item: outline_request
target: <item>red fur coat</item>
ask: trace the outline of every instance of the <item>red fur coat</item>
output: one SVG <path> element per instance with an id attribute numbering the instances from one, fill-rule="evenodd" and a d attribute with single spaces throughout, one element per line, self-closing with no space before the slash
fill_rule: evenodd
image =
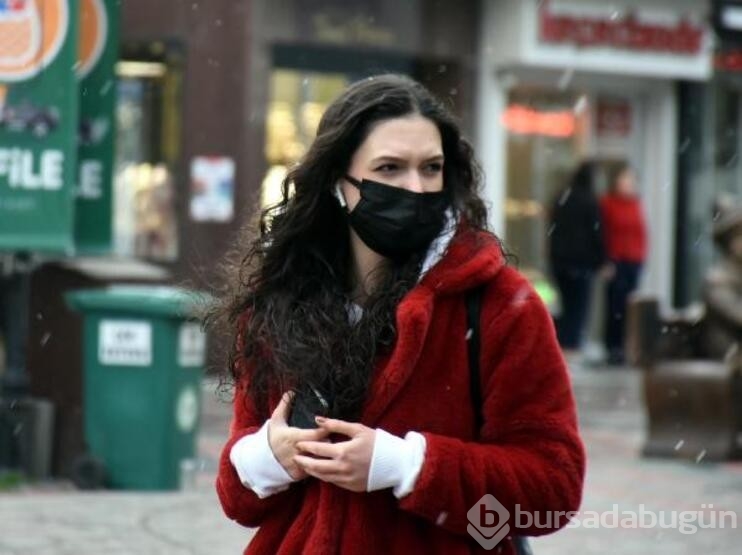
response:
<path id="1" fill-rule="evenodd" d="M 423 433 L 427 443 L 424 462 L 413 492 L 397 500 L 390 489 L 356 494 L 312 478 L 292 484 L 287 490 L 261 500 L 241 483 L 229 459 L 230 447 L 243 435 L 254 432 L 263 424 L 244 395 L 244 387 L 238 387 L 230 438 L 223 451 L 216 486 L 225 514 L 245 526 L 260 527 L 245 554 L 386 555 L 419 553 L 449 555 L 492 552 L 481 548 L 467 532 L 467 512 L 487 493 L 494 495 L 512 516 L 518 503 L 522 512 L 578 511 L 583 487 L 585 454 L 578 432 L 575 404 L 567 368 L 556 340 L 551 317 L 527 280 L 507 264 L 493 235 L 460 230 L 442 260 L 410 291 L 397 308 L 398 338 L 391 355 L 380 361 L 361 420 L 362 424 L 401 436 L 411 430 Z M 476 439 L 467 357 L 465 291 L 486 282 L 482 308 L 481 370 L 484 425 Z M 568 523 L 562 516 L 545 528 L 518 529 L 520 535 L 540 535 L 552 532 Z M 500 553 L 515 553 L 509 539 L 504 539 Z"/>

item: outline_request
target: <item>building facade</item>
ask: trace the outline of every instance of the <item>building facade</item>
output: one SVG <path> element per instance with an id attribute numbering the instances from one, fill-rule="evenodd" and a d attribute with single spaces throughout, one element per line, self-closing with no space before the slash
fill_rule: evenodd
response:
<path id="1" fill-rule="evenodd" d="M 547 209 L 577 163 L 584 158 L 595 158 L 607 173 L 622 161 L 629 161 L 638 172 L 642 197 L 649 216 L 650 252 L 644 275 L 643 289 L 670 305 L 673 300 L 677 193 L 678 108 L 677 81 L 704 82 L 711 74 L 711 42 L 705 1 L 629 0 L 607 3 L 594 0 L 496 0 L 484 2 L 479 57 L 479 145 L 488 179 L 488 196 L 493 206 L 493 225 L 520 257 L 523 268 L 540 280 L 546 273 Z"/>
<path id="2" fill-rule="evenodd" d="M 713 76 L 706 82 L 683 81 L 679 85 L 679 124 L 678 181 L 677 251 L 675 305 L 683 307 L 698 301 L 701 297 L 705 272 L 718 260 L 712 236 L 713 225 L 718 216 L 714 205 L 720 195 L 729 195 L 739 200 L 742 196 L 742 90 L 742 4 L 738 1 L 719 0 L 712 3 L 711 19 L 717 37 L 713 60 Z"/>
<path id="3" fill-rule="evenodd" d="M 224 0 L 195 2 L 131 0 L 123 3 L 122 52 L 119 67 L 119 142 L 116 181 L 116 253 L 148 260 L 172 268 L 174 277 L 202 285 L 242 224 L 277 198 L 280 182 L 288 167 L 300 159 L 311 141 L 324 108 L 346 86 L 357 79 L 380 72 L 401 72 L 419 79 L 454 106 L 467 129 L 473 130 L 475 109 L 478 1 L 466 1 L 455 4 L 432 0 L 360 0 L 351 2 L 336 0 Z"/>

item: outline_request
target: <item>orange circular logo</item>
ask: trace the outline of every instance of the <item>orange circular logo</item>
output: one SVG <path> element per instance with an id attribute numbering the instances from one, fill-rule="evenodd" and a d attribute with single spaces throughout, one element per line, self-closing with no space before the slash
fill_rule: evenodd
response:
<path id="1" fill-rule="evenodd" d="M 108 32 L 108 20 L 103 0 L 80 0 L 80 34 L 78 75 L 83 78 L 93 69 L 99 60 L 105 46 Z"/>
<path id="2" fill-rule="evenodd" d="M 33 77 L 52 62 L 59 52 L 65 40 L 69 26 L 69 8 L 67 0 L 4 0 L 0 14 L 0 82 L 10 82 L 27 80 Z"/>

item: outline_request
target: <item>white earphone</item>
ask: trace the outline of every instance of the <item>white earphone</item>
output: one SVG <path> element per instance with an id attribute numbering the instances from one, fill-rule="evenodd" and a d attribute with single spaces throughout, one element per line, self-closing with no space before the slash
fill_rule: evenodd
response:
<path id="1" fill-rule="evenodd" d="M 334 191 L 336 197 L 340 203 L 341 207 L 345 208 L 347 207 L 347 203 L 342 192 L 341 188 L 340 181 L 337 181 L 335 187 Z"/>

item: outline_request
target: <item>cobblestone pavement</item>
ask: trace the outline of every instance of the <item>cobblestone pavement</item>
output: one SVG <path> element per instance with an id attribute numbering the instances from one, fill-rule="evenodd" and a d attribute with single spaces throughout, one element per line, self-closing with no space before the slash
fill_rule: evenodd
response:
<path id="1" fill-rule="evenodd" d="M 204 384 L 204 410 L 196 475 L 185 491 L 169 493 L 77 492 L 67 484 L 57 483 L 28 486 L 10 493 L 0 493 L 0 555 L 80 555 L 104 553 L 108 555 L 203 555 L 240 553 L 253 533 L 224 518 L 212 488 L 218 453 L 225 439 L 230 410 L 228 405 L 215 399 L 213 383 Z M 684 463 L 640 458 L 639 453 L 643 439 L 644 421 L 638 372 L 629 370 L 573 369 L 573 381 L 579 405 L 583 435 L 588 448 L 589 464 L 581 520 L 591 512 L 630 511 L 664 511 L 668 520 L 672 511 L 700 511 L 703 505 L 714 505 L 706 510 L 733 511 L 742 518 L 742 464 Z M 586 520 L 583 525 L 531 541 L 536 555 L 579 554 L 742 554 L 742 528 L 706 529 L 688 535 L 674 529 L 589 528 Z"/>

